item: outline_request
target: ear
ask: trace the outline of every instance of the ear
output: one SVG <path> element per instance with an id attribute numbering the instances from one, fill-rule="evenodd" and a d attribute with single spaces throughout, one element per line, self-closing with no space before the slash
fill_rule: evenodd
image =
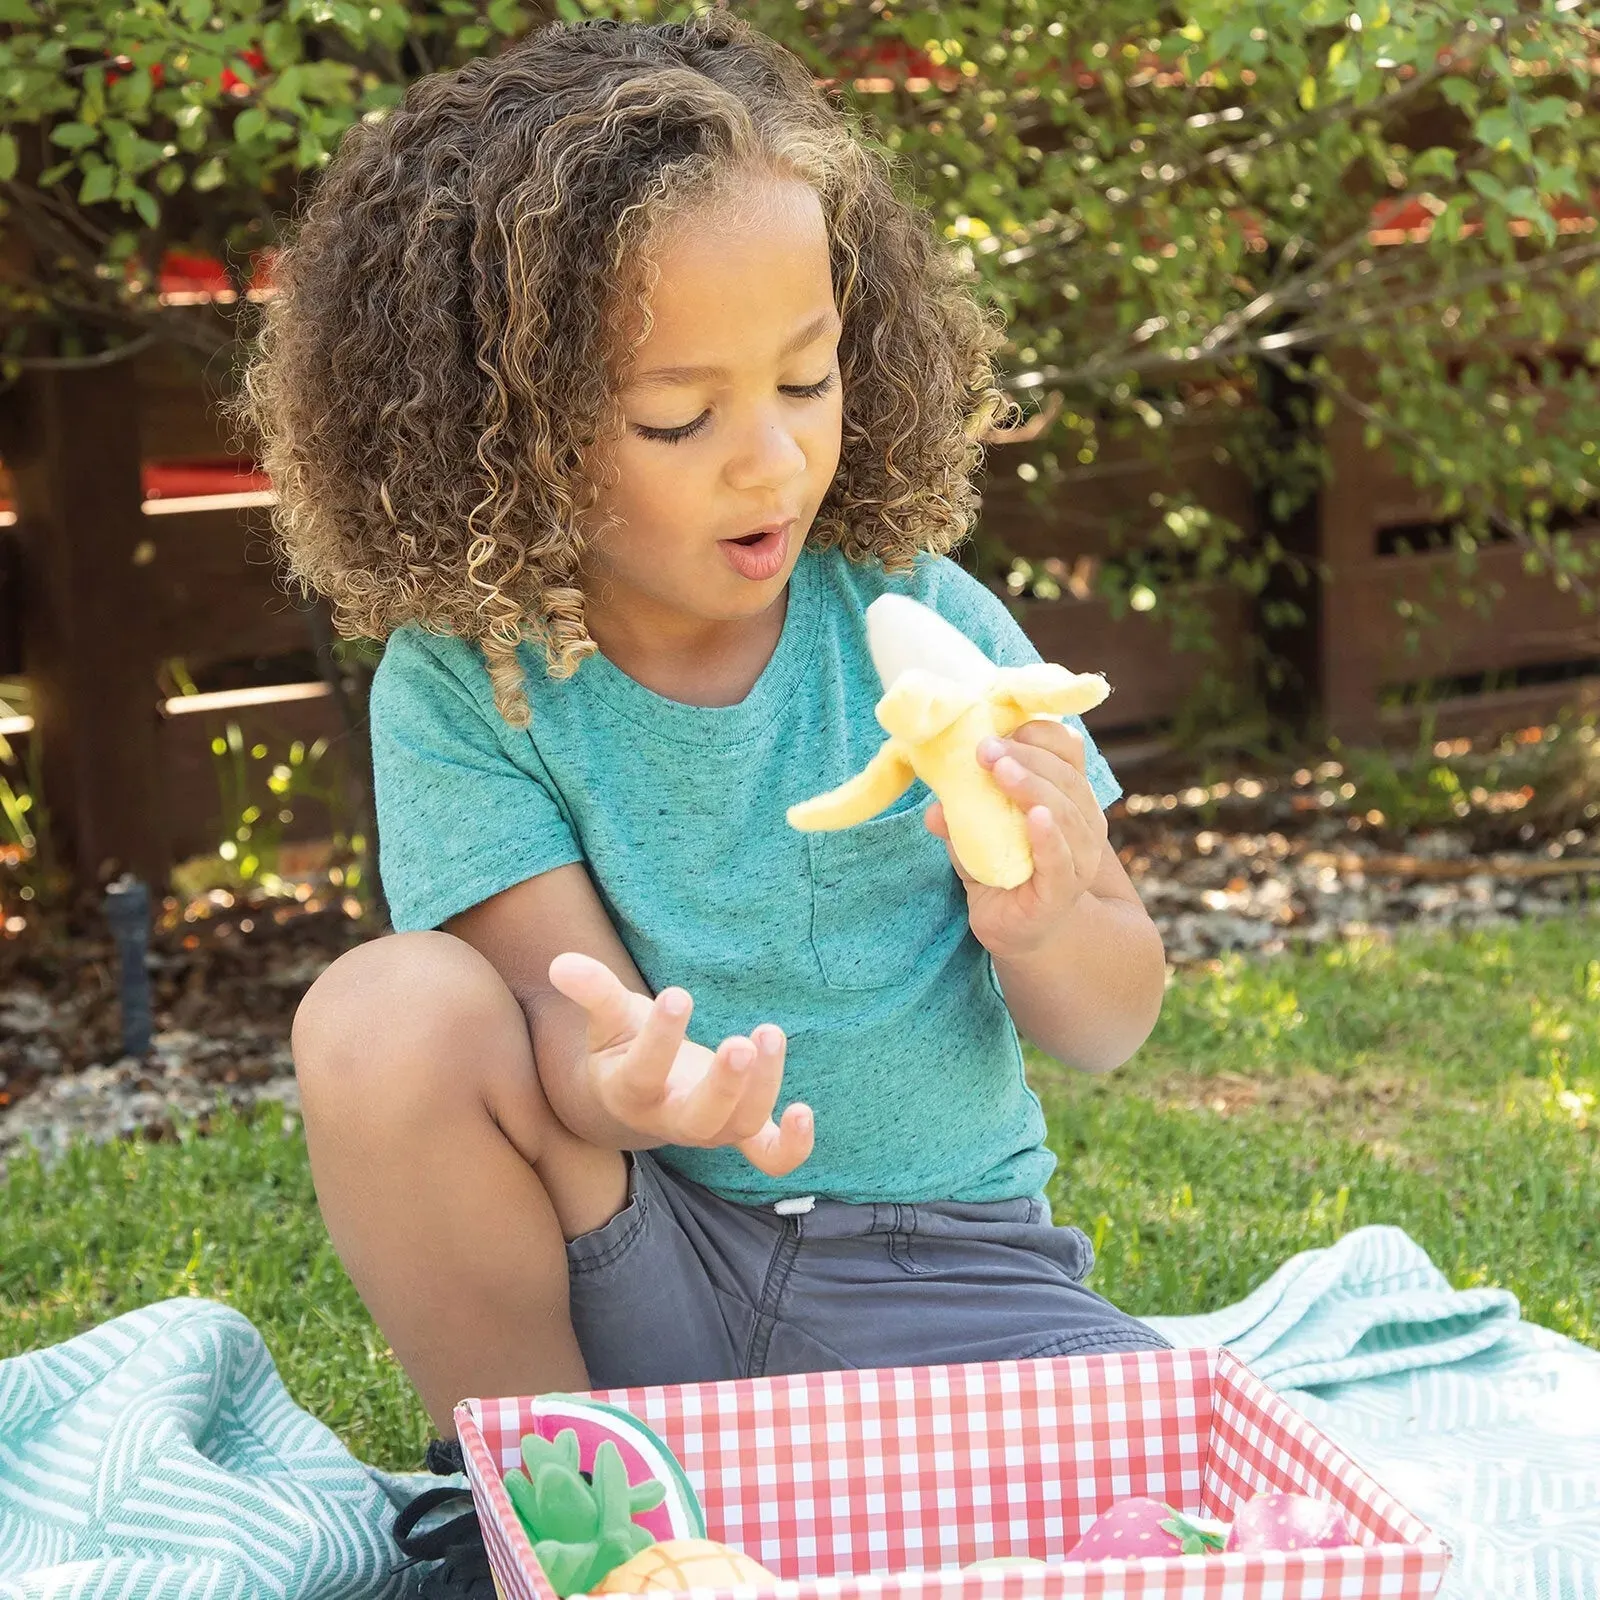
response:
<path id="1" fill-rule="evenodd" d="M 1100 704 L 1109 695 L 1109 685 L 1103 675 L 1074 673 L 1054 663 L 1037 663 L 1019 668 L 1000 669 L 990 689 L 989 697 L 996 710 L 1014 714 L 1018 723 L 1034 716 L 1078 715 Z"/>
<path id="2" fill-rule="evenodd" d="M 910 745 L 920 744 L 943 732 L 982 699 L 981 692 L 969 685 L 950 680 L 917 668 L 902 671 L 891 688 L 881 697 L 875 709 L 876 718 L 888 732 Z"/>

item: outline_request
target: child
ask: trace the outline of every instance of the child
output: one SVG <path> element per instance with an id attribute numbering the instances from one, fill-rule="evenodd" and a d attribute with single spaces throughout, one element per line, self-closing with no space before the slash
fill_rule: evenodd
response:
<path id="1" fill-rule="evenodd" d="M 1093 1255 L 1081 1230 L 1053 1225 L 1044 1190 L 1054 1164 L 1017 1035 L 1090 1072 L 1121 1064 L 1154 1026 L 1165 978 L 1160 940 L 1105 837 L 1117 783 L 1077 721 L 1036 720 L 980 756 L 1029 816 L 1037 872 L 1015 891 L 968 879 L 921 784 L 888 813 L 847 831 L 802 835 L 784 809 L 856 773 L 882 741 L 862 613 L 889 590 L 932 605 L 1001 664 L 1039 659 L 1000 601 L 946 556 L 971 522 L 980 430 L 1007 407 L 990 364 L 1001 340 L 933 231 L 793 55 L 720 9 L 678 24 L 554 24 L 490 59 L 420 80 L 388 119 L 352 128 L 275 275 L 279 286 L 248 387 L 292 570 L 331 599 L 341 632 L 388 639 L 370 697 L 381 872 L 396 932 L 343 954 L 309 990 L 292 1036 L 318 1198 L 341 1259 L 444 1436 L 459 1397 L 1164 1346 L 1163 1339 L 1083 1286 Z"/>

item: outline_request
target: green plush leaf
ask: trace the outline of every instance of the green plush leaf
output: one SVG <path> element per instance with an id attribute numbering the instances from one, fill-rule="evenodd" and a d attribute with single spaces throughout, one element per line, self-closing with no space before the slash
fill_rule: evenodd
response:
<path id="1" fill-rule="evenodd" d="M 513 1508 L 531 1541 L 537 1538 L 537 1505 L 532 1484 L 526 1474 L 517 1469 L 513 1469 L 505 1475 L 503 1482 Z"/>
<path id="2" fill-rule="evenodd" d="M 606 1439 L 597 1447 L 592 1470 L 593 1489 L 597 1503 L 608 1526 L 616 1519 L 625 1522 L 631 1519 L 629 1484 L 626 1468 L 614 1440 Z"/>
<path id="3" fill-rule="evenodd" d="M 563 1462 L 565 1458 L 552 1442 L 537 1434 L 524 1435 L 520 1442 L 520 1454 L 526 1471 L 531 1480 L 541 1467 L 551 1462 Z"/>
<path id="4" fill-rule="evenodd" d="M 667 1495 L 666 1485 L 656 1478 L 649 1478 L 637 1485 L 632 1486 L 629 1491 L 629 1513 L 636 1514 L 654 1509 L 665 1502 Z"/>
<path id="5" fill-rule="evenodd" d="M 8 132 L 0 132 L 0 181 L 5 181 L 14 177 L 18 169 L 19 153 L 15 137 Z"/>
<path id="6" fill-rule="evenodd" d="M 635 1524 L 630 1524 L 606 1535 L 596 1543 L 593 1561 L 585 1578 L 586 1587 L 591 1588 L 612 1571 L 655 1542 L 654 1538 L 648 1531 Z"/>
<path id="7" fill-rule="evenodd" d="M 534 1542 L 534 1552 L 554 1591 L 562 1599 L 585 1589 L 596 1549 L 591 1543 L 571 1544 L 546 1539 Z"/>
<path id="8" fill-rule="evenodd" d="M 598 1534 L 600 1521 L 593 1492 L 580 1476 L 563 1463 L 551 1462 L 540 1467 L 534 1482 L 540 1536 L 566 1543 L 592 1541 Z"/>
<path id="9" fill-rule="evenodd" d="M 1181 1513 L 1169 1507 L 1170 1517 L 1158 1525 L 1162 1530 L 1179 1540 L 1182 1554 L 1207 1554 L 1220 1552 L 1224 1548 L 1226 1536 L 1211 1529 L 1199 1526 Z"/>

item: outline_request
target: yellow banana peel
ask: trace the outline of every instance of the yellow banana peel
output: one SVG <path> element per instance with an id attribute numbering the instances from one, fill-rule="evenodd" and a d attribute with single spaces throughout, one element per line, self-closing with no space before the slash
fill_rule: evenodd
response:
<path id="1" fill-rule="evenodd" d="M 787 821 L 799 831 L 842 830 L 880 813 L 919 777 L 941 801 L 951 846 L 966 872 L 985 885 L 1010 889 L 1026 882 L 1034 870 L 1025 817 L 976 758 L 979 744 L 987 736 L 1007 737 L 1029 718 L 1082 714 L 1105 699 L 1110 689 L 1103 675 L 1075 673 L 1049 662 L 1014 668 L 999 667 L 937 613 L 906 596 L 890 595 L 874 600 L 867 613 L 869 644 L 884 690 L 874 714 L 890 736 L 865 768 L 839 787 L 788 808 Z"/>

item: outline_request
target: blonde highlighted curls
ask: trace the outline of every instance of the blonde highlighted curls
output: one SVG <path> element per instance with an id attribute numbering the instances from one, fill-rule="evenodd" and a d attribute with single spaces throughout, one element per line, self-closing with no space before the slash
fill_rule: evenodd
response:
<path id="1" fill-rule="evenodd" d="M 550 677 L 567 678 L 596 646 L 587 632 L 579 566 L 600 488 L 587 465 L 620 416 L 614 397 L 629 356 L 620 329 L 647 327 L 648 248 L 666 224 L 703 205 L 734 202 L 756 177 L 796 178 L 814 188 L 827 221 L 835 292 L 842 319 L 843 444 L 839 469 L 813 523 L 808 543 L 904 572 L 919 550 L 944 555 L 968 533 L 985 428 L 1018 410 L 997 386 L 992 360 L 1004 334 L 915 202 L 897 195 L 891 157 L 866 139 L 793 54 L 726 10 L 710 10 L 678 23 L 641 24 L 602 19 L 547 25 L 495 56 L 415 81 L 390 116 L 351 127 L 274 266 L 275 289 L 233 415 L 260 438 L 263 464 L 275 487 L 277 547 L 291 577 L 328 598 L 341 636 L 383 638 L 405 622 L 479 643 L 499 711 L 512 727 L 531 721 L 519 645 L 540 643 Z"/>

